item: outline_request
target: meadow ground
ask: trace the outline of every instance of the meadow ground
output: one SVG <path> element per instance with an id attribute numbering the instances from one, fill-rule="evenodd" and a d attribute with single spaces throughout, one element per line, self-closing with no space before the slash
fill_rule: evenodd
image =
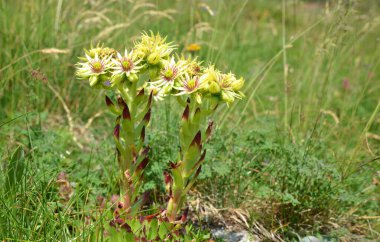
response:
<path id="1" fill-rule="evenodd" d="M 119 193 L 119 180 L 112 137 L 112 116 L 105 110 L 103 95 L 93 91 L 86 82 L 76 79 L 74 66 L 83 50 L 93 43 L 101 42 L 121 50 L 132 43 L 144 31 L 159 32 L 178 44 L 178 53 L 191 54 L 186 47 L 195 42 L 201 48 L 195 53 L 204 63 L 212 62 L 223 71 L 231 71 L 246 78 L 245 99 L 219 111 L 215 116 L 216 130 L 208 147 L 207 161 L 189 200 L 195 209 L 191 212 L 192 221 L 206 231 L 217 224 L 246 230 L 268 240 L 295 240 L 306 235 L 323 236 L 332 240 L 350 241 L 379 240 L 380 236 L 380 64 L 380 4 L 377 0 L 307 1 L 296 0 L 176 1 L 123 0 L 101 1 L 96 0 L 14 1 L 0 0 L 0 170 L 0 240 L 10 241 L 35 240 L 49 241 L 88 240 L 108 221 L 98 213 L 96 201 L 99 196 L 109 197 Z M 150 140 L 153 148 L 145 188 L 152 191 L 152 199 L 160 202 L 163 187 L 162 172 L 176 155 L 178 126 L 176 105 L 165 100 L 153 111 Z"/>

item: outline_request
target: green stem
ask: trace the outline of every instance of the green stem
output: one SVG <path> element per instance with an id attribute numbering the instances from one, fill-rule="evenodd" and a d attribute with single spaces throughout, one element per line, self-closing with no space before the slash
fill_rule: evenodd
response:
<path id="1" fill-rule="evenodd" d="M 183 100 L 181 96 L 177 96 L 177 100 L 179 104 L 183 107 L 186 107 L 187 103 L 185 100 Z"/>
<path id="2" fill-rule="evenodd" d="M 182 122 L 180 131 L 181 145 L 182 150 L 181 155 L 176 167 L 172 169 L 173 181 L 172 188 L 173 194 L 169 201 L 167 209 L 167 216 L 169 221 L 173 223 L 179 211 L 180 211 L 186 200 L 187 193 L 195 182 L 200 170 L 197 169 L 201 166 L 202 146 L 196 143 L 198 142 L 202 142 L 203 139 L 196 141 L 196 136 L 199 131 L 201 131 L 201 127 L 213 110 L 211 103 L 198 104 L 195 99 L 191 99 L 189 105 L 189 115 L 188 119 L 183 119 Z M 179 188 L 181 192 L 177 192 Z M 202 134 L 207 133 L 203 131 Z"/>

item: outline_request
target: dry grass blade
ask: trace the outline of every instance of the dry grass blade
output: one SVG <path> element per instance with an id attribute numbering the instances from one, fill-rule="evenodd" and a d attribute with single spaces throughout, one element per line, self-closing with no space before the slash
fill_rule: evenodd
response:
<path id="1" fill-rule="evenodd" d="M 134 2 L 133 7 L 130 11 L 129 14 L 133 16 L 134 13 L 140 9 L 147 8 L 156 8 L 156 5 L 152 3 L 146 2 L 138 2 L 140 3 L 135 3 Z"/>
<path id="2" fill-rule="evenodd" d="M 47 54 L 67 54 L 71 51 L 69 49 L 65 49 L 51 48 L 45 48 L 47 49 L 43 49 L 39 50 L 42 52 L 40 53 Z"/>
<path id="3" fill-rule="evenodd" d="M 195 32 L 195 37 L 197 42 L 201 43 L 203 41 L 199 41 L 197 40 L 202 39 L 204 33 L 210 33 L 215 30 L 213 29 L 209 22 L 200 22 L 196 24 L 187 32 L 182 41 L 186 46 L 192 39 L 191 37 Z M 203 43 L 211 46 L 211 42 L 210 44 L 209 41 L 204 41 Z"/>
<path id="4" fill-rule="evenodd" d="M 170 9 L 163 11 L 149 10 L 144 13 L 152 16 L 157 16 L 165 18 L 173 22 L 175 22 L 175 19 L 169 14 L 172 14 L 176 12 L 174 9 Z"/>
<path id="5" fill-rule="evenodd" d="M 133 22 L 125 22 L 127 23 L 122 23 L 111 26 L 106 28 L 95 37 L 94 39 L 97 40 L 105 38 L 111 34 L 113 33 L 113 31 L 123 28 L 126 28 L 130 26 Z"/>
<path id="6" fill-rule="evenodd" d="M 278 235 L 277 234 L 267 230 L 260 223 L 256 222 L 254 222 L 252 226 L 252 230 L 254 234 L 260 238 L 260 241 L 266 241 L 283 242 L 285 241 Z"/>
<path id="7" fill-rule="evenodd" d="M 200 3 L 199 2 L 198 7 L 204 9 L 208 12 L 210 16 L 214 17 L 215 15 L 215 13 L 210 6 L 205 3 Z"/>
<path id="8" fill-rule="evenodd" d="M 368 138 L 380 141 L 380 135 L 379 135 L 372 133 L 368 133 L 370 132 L 366 133 L 367 138 Z"/>
<path id="9" fill-rule="evenodd" d="M 81 149 L 83 149 L 84 146 L 79 142 L 77 135 L 75 135 L 73 118 L 72 117 L 71 112 L 66 103 L 62 97 L 56 89 L 47 81 L 45 82 L 47 86 L 47 87 L 51 90 L 61 103 L 66 113 L 66 115 L 68 122 L 70 132 L 71 132 L 74 143 Z"/>
<path id="10" fill-rule="evenodd" d="M 80 18 L 83 18 L 88 15 L 89 16 L 93 17 L 94 15 L 105 21 L 108 24 L 113 24 L 112 20 L 106 16 L 107 10 L 102 10 L 104 11 L 85 11 L 81 16 L 80 14 Z"/>
<path id="11" fill-rule="evenodd" d="M 329 110 L 327 110 L 321 109 L 321 113 L 322 113 L 331 117 L 332 117 L 335 123 L 336 124 L 338 125 L 340 121 L 338 117 L 333 111 Z"/>

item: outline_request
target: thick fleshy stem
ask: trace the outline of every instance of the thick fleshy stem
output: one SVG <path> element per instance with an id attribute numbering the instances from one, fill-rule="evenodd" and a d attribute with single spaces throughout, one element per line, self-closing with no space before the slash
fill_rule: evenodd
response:
<path id="1" fill-rule="evenodd" d="M 182 116 L 180 132 L 180 144 L 181 142 L 180 160 L 175 163 L 170 163 L 171 176 L 169 177 L 168 173 L 165 174 L 165 178 L 167 189 L 169 193 L 169 199 L 166 211 L 166 215 L 169 221 L 174 224 L 181 221 L 177 221 L 177 217 L 186 200 L 186 195 L 195 182 L 200 173 L 202 164 L 205 159 L 206 151 L 203 147 L 203 144 L 207 141 L 211 134 L 213 122 L 209 122 L 208 127 L 203 131 L 201 131 L 207 117 L 214 111 L 214 107 L 210 107 L 210 105 L 204 104 L 203 106 L 199 104 L 194 100 L 189 99 L 187 103 Z"/>
<path id="2" fill-rule="evenodd" d="M 122 174 L 122 182 L 121 191 L 123 199 L 122 205 L 120 209 L 130 217 L 136 214 L 142 201 L 139 197 L 143 176 L 143 172 L 149 162 L 148 154 L 149 148 L 145 143 L 146 128 L 150 121 L 151 113 L 152 95 L 145 95 L 144 89 L 136 90 L 136 83 L 130 83 L 129 87 L 125 87 L 123 83 L 118 86 L 118 90 L 120 95 L 117 100 L 117 106 L 110 98 L 106 96 L 106 103 L 111 112 L 117 115 L 114 131 L 114 138 L 116 146 L 118 163 Z"/>

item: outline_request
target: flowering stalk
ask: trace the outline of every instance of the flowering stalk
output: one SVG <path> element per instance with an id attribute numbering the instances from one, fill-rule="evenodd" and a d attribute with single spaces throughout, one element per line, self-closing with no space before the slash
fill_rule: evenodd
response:
<path id="1" fill-rule="evenodd" d="M 119 109 L 122 110 L 120 115 L 116 118 L 114 133 L 114 139 L 116 144 L 117 156 L 120 169 L 124 172 L 122 188 L 123 190 L 123 203 L 118 207 L 126 213 L 133 215 L 137 212 L 142 201 L 142 199 L 137 200 L 142 183 L 143 171 L 148 164 L 149 160 L 148 155 L 149 147 L 144 144 L 146 129 L 150 120 L 151 114 L 152 94 L 148 98 L 144 93 L 144 88 L 137 92 L 135 83 L 132 83 L 127 91 L 121 84 L 118 88 L 121 95 L 118 100 Z M 112 104 L 110 109 L 113 109 Z M 145 105 L 138 105 L 143 103 Z"/>
<path id="2" fill-rule="evenodd" d="M 131 231 L 128 221 L 132 221 L 140 210 L 144 198 L 140 196 L 140 191 L 143 184 L 143 173 L 149 162 L 148 156 L 149 148 L 145 140 L 146 133 L 150 120 L 153 101 L 158 101 L 170 96 L 175 97 L 184 109 L 182 116 L 179 134 L 180 142 L 179 160 L 174 163 L 170 162 L 170 171 L 164 172 L 168 201 L 167 208 L 139 219 L 142 225 L 147 227 L 152 219 L 156 218 L 162 228 L 167 226 L 166 222 L 172 224 L 171 229 L 176 233 L 177 224 L 183 223 L 186 219 L 186 211 L 178 221 L 177 217 L 186 200 L 186 196 L 199 174 L 206 155 L 204 145 L 209 138 L 213 127 L 213 122 L 208 120 L 219 106 L 227 105 L 244 96 L 240 91 L 244 84 L 244 80 L 235 78 L 233 73 L 224 74 L 217 70 L 211 65 L 206 68 L 195 58 L 186 58 L 171 55 L 173 48 L 172 44 L 166 42 L 166 38 L 152 34 L 142 34 L 141 40 L 129 51 L 125 50 L 123 55 L 111 48 L 99 46 L 93 47 L 89 50 L 85 50 L 85 55 L 77 65 L 77 76 L 82 79 L 88 80 L 91 87 L 103 89 L 114 94 L 117 98 L 113 99 L 108 96 L 105 97 L 106 104 L 110 111 L 116 116 L 113 134 L 116 147 L 118 164 L 123 175 L 122 185 L 121 189 L 123 200 L 119 203 L 115 212 L 116 217 L 112 224 Z M 126 219 L 121 218 L 122 214 Z"/>
<path id="3" fill-rule="evenodd" d="M 202 147 L 210 135 L 213 124 L 212 120 L 209 123 L 207 129 L 202 131 L 201 126 L 209 115 L 210 111 L 210 107 L 202 107 L 198 105 L 193 105 L 195 100 L 188 99 L 189 101 L 185 108 L 182 116 L 180 134 L 181 145 L 180 156 L 180 160 L 176 163 L 170 163 L 171 171 L 173 179 L 169 179 L 169 201 L 167 206 L 166 215 L 168 219 L 171 223 L 175 223 L 178 212 L 182 207 L 186 199 L 186 195 L 194 183 L 201 170 L 201 166 L 204 160 L 207 151 Z"/>
<path id="4" fill-rule="evenodd" d="M 170 163 L 171 171 L 171 178 L 166 173 L 166 184 L 169 195 L 169 199 L 166 211 L 166 216 L 171 223 L 179 223 L 183 222 L 183 215 L 178 222 L 177 217 L 178 213 L 185 203 L 186 196 L 199 174 L 206 155 L 206 149 L 204 149 L 204 145 L 210 137 L 214 125 L 213 121 L 208 121 L 208 125 L 204 127 L 208 118 L 213 114 L 220 104 L 233 102 L 235 98 L 240 98 L 244 95 L 239 91 L 242 87 L 244 83 L 243 79 L 236 79 L 233 74 L 222 74 L 211 66 L 207 68 L 203 71 L 199 64 L 194 64 L 194 61 L 189 63 L 189 66 L 196 66 L 195 71 L 193 67 L 185 74 L 177 88 L 177 93 L 175 94 L 180 105 L 185 106 L 182 116 L 180 132 L 180 159 L 175 163 Z"/>
<path id="5" fill-rule="evenodd" d="M 107 90 L 111 90 L 118 97 L 114 101 L 109 97 L 105 95 L 105 102 L 110 111 L 116 116 L 113 134 L 116 147 L 118 164 L 123 175 L 121 190 L 123 195 L 117 211 L 115 211 L 118 217 L 121 212 L 130 217 L 137 213 L 143 200 L 139 196 L 143 178 L 143 172 L 149 161 L 148 157 L 149 147 L 145 143 L 146 130 L 150 121 L 153 93 L 146 89 L 146 84 L 141 75 L 144 67 L 143 60 L 133 53 L 133 50 L 129 52 L 126 49 L 123 55 L 110 48 L 103 48 L 101 45 L 86 51 L 85 57 L 79 58 L 85 62 L 78 63 L 77 76 L 82 79 L 88 79 L 90 86 Z"/>

